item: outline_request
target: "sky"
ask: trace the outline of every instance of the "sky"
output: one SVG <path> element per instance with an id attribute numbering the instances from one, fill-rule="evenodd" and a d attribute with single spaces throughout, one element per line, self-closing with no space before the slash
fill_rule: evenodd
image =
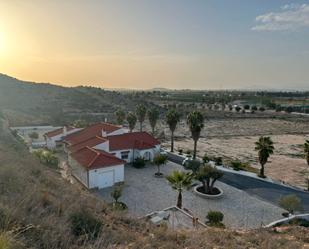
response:
<path id="1" fill-rule="evenodd" d="M 279 89 L 309 90 L 309 1 L 262 0 L 97 0 L 0 0 L 0 72 L 24 80 L 39 82 L 48 82 L 67 86 L 88 85 L 110 88 L 127 88 L 146 89 L 160 87 L 178 89 Z"/>

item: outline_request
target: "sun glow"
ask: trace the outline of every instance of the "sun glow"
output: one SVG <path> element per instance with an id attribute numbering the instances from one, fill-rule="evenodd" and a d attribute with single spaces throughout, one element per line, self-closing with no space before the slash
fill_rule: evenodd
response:
<path id="1" fill-rule="evenodd" d="M 5 43 L 5 39 L 4 35 L 1 31 L 0 29 L 0 55 L 4 54 L 6 48 Z"/>

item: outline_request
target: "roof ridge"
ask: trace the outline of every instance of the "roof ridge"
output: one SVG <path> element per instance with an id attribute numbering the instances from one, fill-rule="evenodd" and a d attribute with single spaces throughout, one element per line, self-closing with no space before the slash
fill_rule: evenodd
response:
<path id="1" fill-rule="evenodd" d="M 88 164 L 88 167 L 90 167 L 97 159 L 100 155 L 100 153 L 92 148 L 88 146 L 84 147 L 96 153 L 96 155 L 92 161 Z"/>

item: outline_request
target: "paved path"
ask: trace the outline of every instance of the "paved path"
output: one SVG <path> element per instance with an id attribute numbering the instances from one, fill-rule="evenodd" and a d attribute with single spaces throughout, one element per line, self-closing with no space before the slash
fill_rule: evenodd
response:
<path id="1" fill-rule="evenodd" d="M 278 200 L 283 196 L 290 194 L 294 194 L 298 196 L 302 201 L 304 212 L 309 212 L 309 193 L 299 190 L 293 189 L 289 187 L 265 181 L 247 176 L 241 175 L 236 173 L 224 172 L 224 177 L 220 181 L 225 183 L 238 189 L 243 190 L 250 194 L 262 199 L 273 204 L 278 205 Z M 168 154 L 170 160 L 178 164 L 182 163 L 183 158 L 174 154 Z"/>
<path id="2" fill-rule="evenodd" d="M 223 190 L 224 194 L 221 199 L 215 200 L 204 199 L 195 195 L 191 190 L 183 192 L 183 203 L 184 207 L 192 211 L 201 221 L 205 221 L 208 210 L 217 210 L 225 213 L 224 222 L 228 227 L 247 228 L 255 228 L 269 223 L 275 220 L 282 218 L 281 214 L 283 210 L 269 203 L 251 196 L 243 191 L 220 182 L 216 185 Z M 130 166 L 125 166 L 125 186 L 123 190 L 123 196 L 119 199 L 127 204 L 129 208 L 129 215 L 136 217 L 140 217 L 152 212 L 162 210 L 168 207 L 176 204 L 177 192 L 172 189 L 165 178 L 157 178 L 153 176 L 157 169 L 155 166 L 150 165 L 142 169 L 136 169 Z M 168 161 L 166 166 L 162 167 L 161 171 L 166 175 L 170 174 L 173 170 L 184 170 L 182 166 Z M 99 190 L 98 193 L 105 201 L 111 202 L 112 198 L 110 196 L 111 188 Z"/>

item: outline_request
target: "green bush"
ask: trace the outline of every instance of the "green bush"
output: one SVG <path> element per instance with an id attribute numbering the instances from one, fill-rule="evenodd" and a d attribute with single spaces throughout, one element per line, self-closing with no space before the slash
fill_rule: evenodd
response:
<path id="1" fill-rule="evenodd" d="M 214 161 L 217 166 L 219 166 L 223 164 L 223 162 L 222 157 L 214 157 Z"/>
<path id="2" fill-rule="evenodd" d="M 87 240 L 88 239 L 91 240 L 96 239 L 101 231 L 102 227 L 102 222 L 97 219 L 92 215 L 89 213 L 85 211 L 82 211 L 74 213 L 70 216 L 71 230 L 73 234 L 74 235 L 78 237 L 81 236 L 85 236 Z"/>
<path id="3" fill-rule="evenodd" d="M 301 211 L 303 209 L 301 201 L 301 199 L 295 195 L 291 194 L 289 195 L 288 195 L 281 197 L 279 201 L 279 205 L 284 209 L 286 209 L 289 213 L 293 214 L 295 210 L 296 211 Z"/>
<path id="4" fill-rule="evenodd" d="M 211 226 L 217 226 L 221 227 L 225 225 L 222 222 L 224 218 L 224 214 L 222 212 L 218 211 L 209 211 L 206 217 L 207 220 L 206 223 Z"/>
<path id="5" fill-rule="evenodd" d="M 231 163 L 230 163 L 232 168 L 237 171 L 241 170 L 242 168 L 243 170 L 243 166 L 241 162 L 237 160 L 233 160 L 235 161 L 231 161 Z"/>
<path id="6" fill-rule="evenodd" d="M 145 158 L 139 157 L 135 159 L 133 163 L 133 167 L 137 168 L 141 168 L 145 167 L 146 163 L 144 159 Z"/>
<path id="7" fill-rule="evenodd" d="M 203 157 L 203 161 L 204 163 L 208 163 L 210 160 L 210 159 L 207 155 L 206 153 Z"/>

